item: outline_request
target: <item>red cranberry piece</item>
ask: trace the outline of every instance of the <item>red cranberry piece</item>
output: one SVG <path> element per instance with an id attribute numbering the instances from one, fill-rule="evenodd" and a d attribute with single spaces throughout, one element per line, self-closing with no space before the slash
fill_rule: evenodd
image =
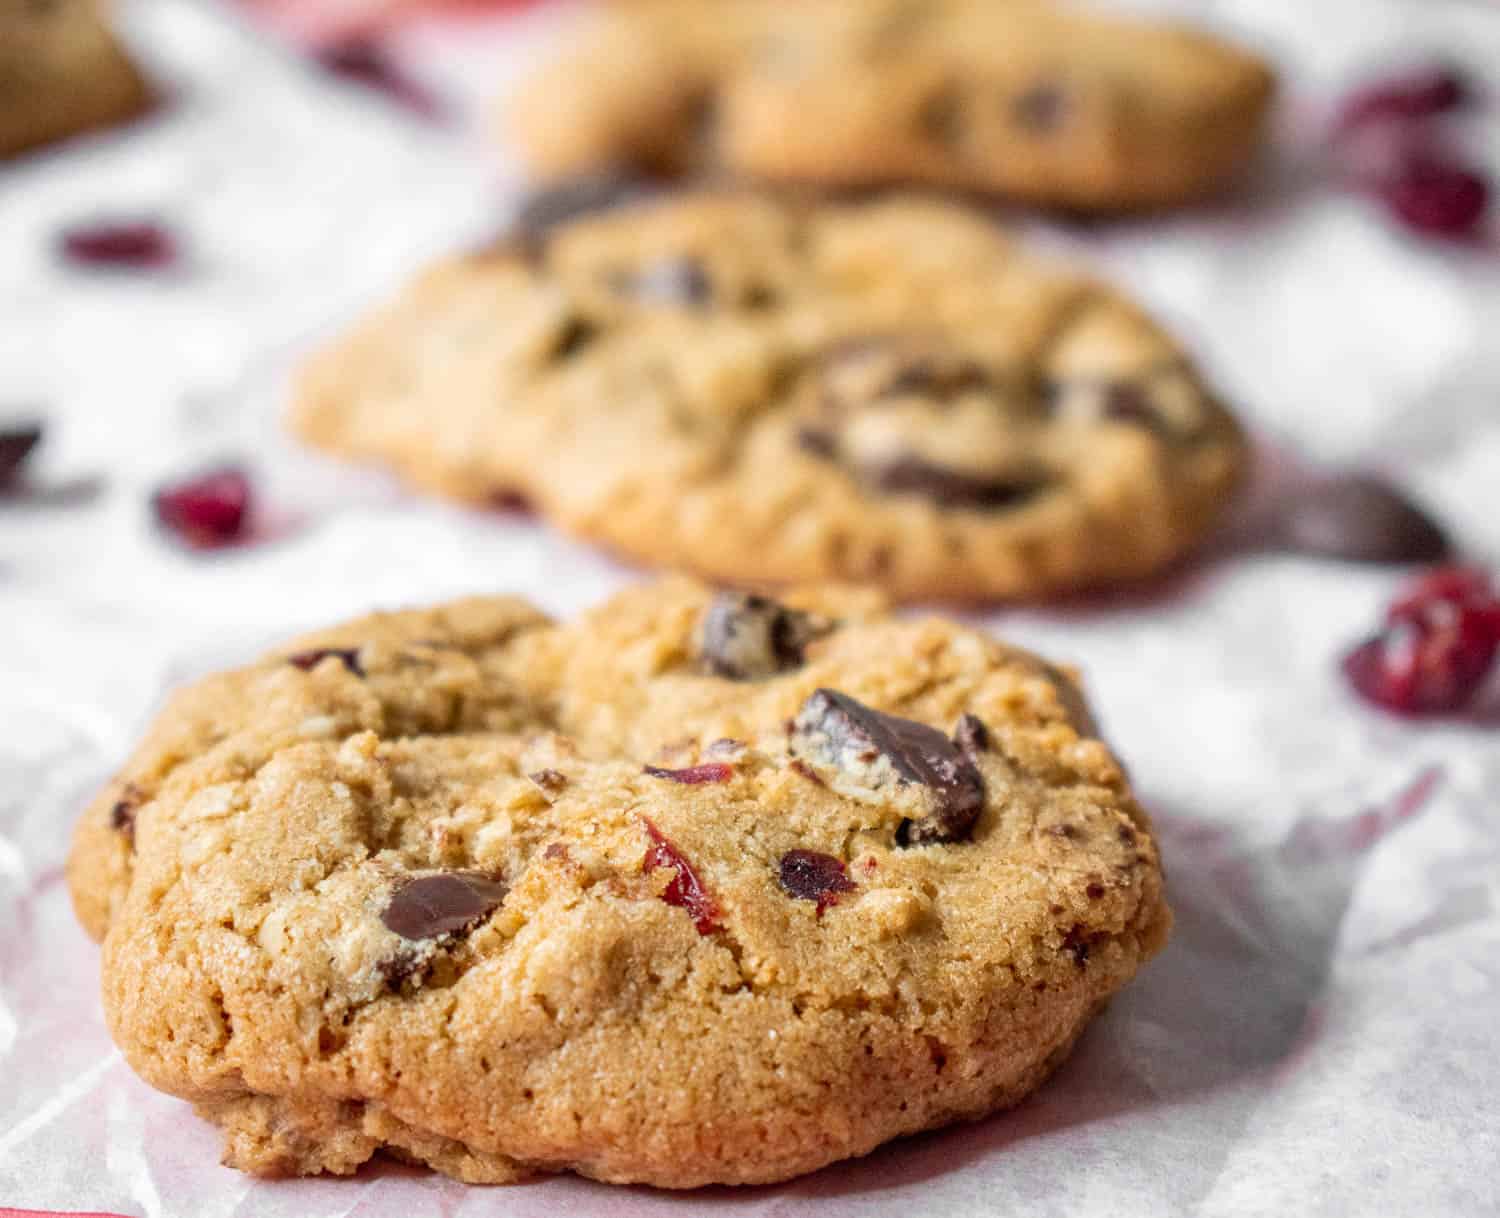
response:
<path id="1" fill-rule="evenodd" d="M 647 873 L 660 868 L 669 869 L 675 874 L 661 894 L 661 899 L 670 905 L 684 909 L 692 919 L 699 934 L 706 936 L 720 928 L 720 911 L 716 902 L 707 891 L 692 865 L 674 844 L 648 819 L 643 822 L 651 840 L 643 861 L 643 870 Z"/>
<path id="2" fill-rule="evenodd" d="M 1408 160 L 1391 176 L 1376 183 L 1375 188 L 1396 218 L 1413 230 L 1431 236 L 1454 239 L 1470 236 L 1477 230 L 1488 208 L 1490 189 L 1487 179 L 1475 171 L 1429 156 L 1418 156 Z"/>
<path id="3" fill-rule="evenodd" d="M 644 773 L 653 777 L 665 779 L 687 785 L 698 785 L 725 782 L 733 775 L 733 767 L 727 763 L 712 762 L 681 769 L 671 769 L 652 766 L 644 766 Z"/>
<path id="4" fill-rule="evenodd" d="M 787 852 L 780 860 L 778 878 L 783 889 L 794 898 L 816 902 L 819 916 L 828 907 L 837 903 L 841 894 L 855 890 L 856 885 L 847 877 L 844 861 L 825 853 L 799 849 Z"/>
<path id="5" fill-rule="evenodd" d="M 1372 122 L 1422 119 L 1459 108 L 1473 100 L 1472 85 L 1459 71 L 1449 66 L 1429 66 L 1374 82 L 1353 92 L 1341 108 L 1334 127 L 1341 133 Z"/>
<path id="6" fill-rule="evenodd" d="M 1389 611 L 1384 628 L 1344 657 L 1343 670 L 1355 689 L 1370 702 L 1397 713 L 1412 715 L 1450 713 L 1465 710 L 1486 680 L 1500 651 L 1500 597 L 1483 573 L 1463 568 L 1446 568 L 1426 576 L 1399 598 Z"/>
<path id="7" fill-rule="evenodd" d="M 423 118 L 434 120 L 442 116 L 442 106 L 430 92 L 400 69 L 377 42 L 367 39 L 355 39 L 324 48 L 316 54 L 317 62 L 326 70 L 349 81 L 381 93 L 391 100 Z"/>
<path id="8" fill-rule="evenodd" d="M 27 459 L 40 442 L 43 434 L 40 424 L 28 423 L 0 430 L 0 489 L 17 481 Z"/>
<path id="9" fill-rule="evenodd" d="M 349 673 L 362 678 L 366 675 L 359 658 L 359 649 L 321 648 L 295 653 L 287 657 L 289 663 L 303 671 L 313 671 L 324 659 L 337 658 Z"/>
<path id="10" fill-rule="evenodd" d="M 59 240 L 59 247 L 66 260 L 80 265 L 126 269 L 160 269 L 172 265 L 177 259 L 177 249 L 173 238 L 162 226 L 151 222 L 127 222 L 76 226 L 63 232 Z"/>
<path id="11" fill-rule="evenodd" d="M 230 545 L 243 540 L 248 528 L 251 494 L 249 479 L 243 471 L 234 467 L 223 467 L 163 488 L 154 495 L 152 505 L 158 521 L 178 538 L 195 549 L 211 549 Z"/>

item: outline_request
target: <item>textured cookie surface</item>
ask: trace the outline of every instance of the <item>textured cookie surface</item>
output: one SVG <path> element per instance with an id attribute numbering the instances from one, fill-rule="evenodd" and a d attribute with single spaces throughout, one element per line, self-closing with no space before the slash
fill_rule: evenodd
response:
<path id="1" fill-rule="evenodd" d="M 108 29 L 98 0 L 0 0 L 0 156 L 7 156 L 93 128 L 124 120 L 143 110 L 149 99 L 147 86 Z"/>
<path id="2" fill-rule="evenodd" d="M 563 57 L 537 75 L 509 104 L 507 121 L 538 173 L 556 176 L 627 164 L 663 171 L 713 167 L 769 179 L 844 185 L 923 182 L 991 192 L 1076 209 L 1113 209 L 1177 203 L 1210 192 L 1246 163 L 1260 142 L 1274 86 L 1265 63 L 1218 40 L 1181 28 L 1078 12 L 1033 0 L 637 0 L 594 6 Z"/>
<path id="3" fill-rule="evenodd" d="M 863 592 L 804 590 L 779 603 L 677 581 L 627 592 L 572 626 L 555 626 L 518 601 L 484 600 L 360 619 L 176 694 L 130 763 L 84 815 L 68 872 L 79 916 L 103 942 L 104 1003 L 112 1032 L 134 1069 L 224 1128 L 227 1163 L 261 1174 L 348 1172 L 380 1150 L 477 1183 L 557 1170 L 672 1187 L 781 1179 L 872 1148 L 900 1134 L 985 1114 L 1018 1101 L 1059 1062 L 1092 1014 L 1164 943 L 1169 923 L 1151 830 L 1067 675 L 979 633 L 940 619 L 897 621 Z"/>
<path id="4" fill-rule="evenodd" d="M 303 437 L 337 454 L 385 462 L 421 485 L 477 503 L 519 492 L 565 529 L 640 559 L 730 582 L 874 581 L 903 598 L 1018 598 L 1140 577 L 1176 558 L 1212 526 L 1237 482 L 1244 457 L 1239 433 L 1169 338 L 1115 291 L 1032 257 L 978 214 L 954 205 L 915 199 L 800 205 L 745 194 L 702 194 L 643 200 L 520 234 L 510 246 L 440 264 L 312 364 L 292 417 Z"/>

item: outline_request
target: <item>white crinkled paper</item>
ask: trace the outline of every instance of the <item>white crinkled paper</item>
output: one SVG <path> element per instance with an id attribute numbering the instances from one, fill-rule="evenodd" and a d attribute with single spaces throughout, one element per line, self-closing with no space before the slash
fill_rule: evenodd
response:
<path id="1" fill-rule="evenodd" d="M 901 1215 L 1492 1215 L 1500 1210 L 1500 915 L 1500 732 L 1495 725 L 1412 725 L 1366 711 L 1342 688 L 1333 661 L 1375 619 L 1397 576 L 1282 557 L 1220 554 L 1142 592 L 985 617 L 998 631 L 1086 669 L 1104 722 L 1159 821 L 1178 927 L 1170 947 L 1112 1006 L 1053 1081 L 1015 1113 L 908 1141 L 781 1187 L 672 1196 L 563 1178 L 507 1189 L 477 1189 L 389 1164 L 348 1179 L 260 1183 L 218 1166 L 218 1136 L 184 1105 L 137 1082 L 107 1039 L 97 999 L 97 952 L 72 920 L 61 871 L 72 820 L 129 749 L 164 689 L 293 632 L 365 611 L 477 592 L 520 592 L 569 615 L 637 576 L 533 524 L 458 511 L 300 453 L 276 423 L 296 358 L 434 254 L 486 235 L 503 215 L 514 174 L 488 161 L 480 138 L 431 129 L 311 71 L 221 10 L 183 0 L 139 0 L 126 8 L 131 33 L 175 91 L 174 106 L 146 125 L 0 170 L 0 415 L 42 412 L 51 425 L 36 473 L 59 493 L 0 509 L 0 1206 L 207 1218 L 360 1215 Z M 1500 563 L 1500 255 L 1417 243 L 1320 179 L 1302 126 L 1352 73 L 1389 55 L 1443 49 L 1500 83 L 1500 8 L 1434 0 L 1226 0 L 1163 5 L 1244 31 L 1279 58 L 1293 84 L 1284 164 L 1239 205 L 1172 218 L 1046 233 L 1126 281 L 1185 336 L 1270 447 L 1306 461 L 1365 460 L 1395 470 L 1446 516 L 1474 555 Z M 146 522 L 145 496 L 162 479 L 224 455 L 247 458 L 286 535 L 275 545 L 192 557 L 162 544 Z M 50 246 L 59 224 L 121 212 L 162 215 L 190 246 L 188 266 L 158 281 L 81 275 L 57 267 Z M 405 49 L 462 97 L 489 92 L 543 43 L 552 21 L 545 12 L 474 32 L 415 29 Z M 1500 114 L 1466 133 L 1493 164 Z"/>

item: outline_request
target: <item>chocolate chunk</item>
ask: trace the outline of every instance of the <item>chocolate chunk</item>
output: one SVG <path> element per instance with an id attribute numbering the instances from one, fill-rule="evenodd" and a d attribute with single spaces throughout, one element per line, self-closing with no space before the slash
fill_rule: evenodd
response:
<path id="1" fill-rule="evenodd" d="M 0 490 L 18 481 L 23 465 L 42 439 L 42 428 L 40 424 L 28 423 L 0 429 Z"/>
<path id="2" fill-rule="evenodd" d="M 502 903 L 508 890 L 506 885 L 481 872 L 457 871 L 408 878 L 398 885 L 381 917 L 384 926 L 404 939 L 416 941 L 467 930 L 479 922 Z"/>
<path id="3" fill-rule="evenodd" d="M 955 360 L 944 363 L 917 358 L 899 368 L 878 396 L 886 399 L 906 395 L 921 395 L 943 402 L 948 402 L 964 393 L 984 390 L 991 387 L 992 381 L 987 371 L 979 364 L 964 360 Z"/>
<path id="4" fill-rule="evenodd" d="M 1280 503 L 1275 520 L 1278 541 L 1291 549 L 1305 553 L 1357 562 L 1396 563 L 1440 560 L 1452 552 L 1443 528 L 1392 484 L 1374 475 L 1353 474 L 1324 480 Z"/>
<path id="5" fill-rule="evenodd" d="M 965 473 L 911 456 L 896 459 L 873 471 L 870 478 L 872 485 L 881 492 L 892 494 L 921 494 L 944 508 L 969 508 L 990 509 L 1014 507 L 1034 497 L 1046 483 L 1038 476 L 1009 476 L 989 477 Z"/>
<path id="6" fill-rule="evenodd" d="M 793 898 L 817 902 L 817 913 L 838 902 L 840 894 L 853 891 L 856 887 L 846 874 L 845 864 L 839 859 L 825 853 L 800 849 L 789 851 L 780 859 L 778 877 L 781 887 Z"/>
<path id="7" fill-rule="evenodd" d="M 802 427 L 796 434 L 796 440 L 799 448 L 811 455 L 823 459 L 833 459 L 837 453 L 837 443 L 832 434 L 825 430 L 809 427 Z"/>
<path id="8" fill-rule="evenodd" d="M 591 213 L 609 210 L 647 194 L 647 187 L 638 179 L 620 172 L 599 172 L 560 183 L 530 196 L 521 206 L 513 225 L 514 230 L 524 238 L 535 240 L 546 236 L 556 227 Z"/>
<path id="9" fill-rule="evenodd" d="M 963 126 L 963 106 L 960 91 L 954 83 L 947 83 L 924 100 L 917 114 L 917 126 L 922 135 L 931 141 L 950 149 L 956 147 L 961 139 Z"/>
<path id="10" fill-rule="evenodd" d="M 558 795 L 567 785 L 567 777 L 561 772 L 555 769 L 547 768 L 527 774 L 528 779 L 546 794 L 551 795 Z"/>
<path id="11" fill-rule="evenodd" d="M 552 358 L 560 360 L 568 359 L 579 353 L 596 339 L 599 333 L 599 327 L 587 318 L 576 316 L 569 319 L 560 330 L 551 352 Z"/>
<path id="12" fill-rule="evenodd" d="M 133 846 L 136 812 L 144 797 L 144 793 L 133 784 L 128 784 L 122 789 L 120 797 L 112 806 L 110 816 L 111 828 L 121 833 Z"/>
<path id="13" fill-rule="evenodd" d="M 825 688 L 816 690 L 802 705 L 794 722 L 791 742 L 792 752 L 834 769 L 850 782 L 875 791 L 892 784 L 922 786 L 929 794 L 927 815 L 902 823 L 897 836 L 902 845 L 957 841 L 969 833 L 983 806 L 983 779 L 973 761 L 945 734 L 924 724 L 878 712 L 843 693 Z"/>
<path id="14" fill-rule="evenodd" d="M 803 663 L 806 645 L 828 628 L 811 615 L 789 608 L 769 598 L 751 594 L 727 592 L 718 594 L 705 613 L 699 646 L 705 666 L 712 674 L 734 680 L 751 680 L 795 669 Z"/>
<path id="15" fill-rule="evenodd" d="M 700 262 L 687 256 L 660 259 L 634 271 L 618 273 L 610 280 L 616 292 L 646 303 L 661 305 L 696 306 L 708 304 L 714 295 L 712 282 Z"/>
<path id="16" fill-rule="evenodd" d="M 339 659 L 346 669 L 355 676 L 363 678 L 366 674 L 359 661 L 359 649 L 320 648 L 298 652 L 288 657 L 288 662 L 303 671 L 311 671 L 325 659 L 333 657 Z"/>
<path id="17" fill-rule="evenodd" d="M 966 713 L 960 719 L 955 730 L 954 743 L 967 758 L 974 760 L 989 749 L 991 742 L 990 734 L 986 725 L 976 716 Z"/>
<path id="18" fill-rule="evenodd" d="M 1011 111 L 1017 124 L 1035 134 L 1048 134 L 1060 128 L 1067 114 L 1068 100 L 1064 88 L 1056 81 L 1044 81 L 1031 86 L 1018 96 L 1012 104 Z"/>

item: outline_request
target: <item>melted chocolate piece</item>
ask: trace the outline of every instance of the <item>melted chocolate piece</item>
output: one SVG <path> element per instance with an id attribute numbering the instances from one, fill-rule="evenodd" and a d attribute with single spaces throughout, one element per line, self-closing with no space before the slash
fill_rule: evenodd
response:
<path id="1" fill-rule="evenodd" d="M 408 940 L 422 940 L 471 929 L 502 903 L 508 891 L 507 885 L 482 872 L 457 871 L 414 877 L 401 882 L 393 892 L 389 903 L 381 915 L 382 923 L 394 933 Z"/>
<path id="2" fill-rule="evenodd" d="M 751 594 L 726 592 L 717 595 L 705 614 L 701 635 L 701 654 L 706 668 L 714 675 L 734 680 L 748 680 L 775 675 L 802 666 L 806 645 L 825 629 L 811 615 L 789 608 L 769 598 Z"/>
<path id="3" fill-rule="evenodd" d="M 892 494 L 921 494 L 944 508 L 973 508 L 990 509 L 1014 507 L 1034 497 L 1045 484 L 1037 477 L 986 477 L 964 473 L 914 456 L 895 459 L 872 473 L 871 482 L 881 492 Z"/>
<path id="4" fill-rule="evenodd" d="M 287 657 L 289 663 L 303 671 L 310 671 L 317 667 L 324 659 L 335 657 L 339 659 L 347 670 L 355 676 L 363 678 L 366 674 L 359 661 L 359 649 L 321 648 L 295 653 Z"/>
<path id="5" fill-rule="evenodd" d="M 957 841 L 968 835 L 982 808 L 984 797 L 983 779 L 972 758 L 940 731 L 924 724 L 879 712 L 838 691 L 823 688 L 815 691 L 804 703 L 792 725 L 792 751 L 839 770 L 854 781 L 877 789 L 886 782 L 878 762 L 885 759 L 899 784 L 919 784 L 931 794 L 929 815 L 902 823 L 897 840 L 901 845 Z"/>
<path id="6" fill-rule="evenodd" d="M 1391 483 L 1371 475 L 1353 474 L 1324 481 L 1292 496 L 1278 507 L 1276 526 L 1278 540 L 1287 547 L 1305 553 L 1357 562 L 1392 563 L 1437 561 L 1448 556 L 1452 549 L 1442 527 Z"/>
<path id="7" fill-rule="evenodd" d="M 551 353 L 553 359 L 566 360 L 580 352 L 598 337 L 599 331 L 597 324 L 586 318 L 575 316 L 567 321 L 559 332 Z"/>
<path id="8" fill-rule="evenodd" d="M 847 876 L 845 865 L 841 860 L 825 853 L 799 849 L 790 851 L 781 857 L 778 874 L 779 884 L 793 898 L 817 902 L 817 914 L 832 905 L 837 904 L 840 894 L 854 891 L 856 886 Z"/>

